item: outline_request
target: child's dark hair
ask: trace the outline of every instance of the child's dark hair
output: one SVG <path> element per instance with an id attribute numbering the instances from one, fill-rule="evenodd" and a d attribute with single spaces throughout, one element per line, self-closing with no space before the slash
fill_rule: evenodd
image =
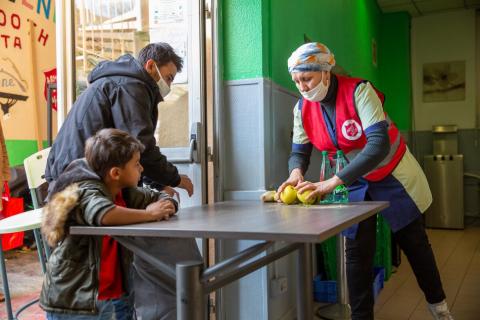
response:
<path id="1" fill-rule="evenodd" d="M 129 135 L 128 133 L 117 129 L 110 128 L 100 130 L 93 136 L 87 139 L 85 149 L 85 156 L 88 163 L 92 170 L 96 173 L 103 179 L 112 167 L 123 167 L 127 162 L 131 160 L 135 152 L 139 152 L 142 153 L 145 148 L 143 144 L 137 139 Z"/>

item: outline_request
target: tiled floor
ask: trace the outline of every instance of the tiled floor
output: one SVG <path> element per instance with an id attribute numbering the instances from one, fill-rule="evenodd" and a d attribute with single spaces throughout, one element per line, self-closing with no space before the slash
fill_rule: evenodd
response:
<path id="1" fill-rule="evenodd" d="M 439 266 L 448 301 L 456 320 L 480 320 L 480 220 L 461 231 L 443 230 L 428 230 L 429 237 Z M 376 320 L 427 320 L 431 319 L 426 307 L 423 295 L 417 285 L 410 267 L 405 257 L 402 257 L 402 265 L 386 284 L 376 303 Z M 38 295 L 42 281 L 40 269 L 35 251 L 26 253 L 18 252 L 7 254 L 7 266 L 13 299 L 14 309 Z M 38 306 L 33 306 L 23 313 L 19 319 L 38 320 L 45 319 L 44 314 Z M 0 320 L 6 319 L 4 303 L 0 303 Z"/>
<path id="2" fill-rule="evenodd" d="M 470 223 L 466 229 L 461 231 L 431 229 L 427 231 L 431 242 L 440 271 L 448 303 L 456 320 L 480 320 L 480 225 L 478 221 Z M 414 276 L 405 256 L 402 256 L 402 265 L 386 284 L 378 299 L 375 309 L 376 320 L 420 320 L 431 319 L 427 309 L 423 294 L 418 287 Z"/>
<path id="3" fill-rule="evenodd" d="M 7 272 L 10 291 L 13 300 L 12 305 L 14 311 L 18 309 L 18 307 L 38 297 L 42 282 L 41 269 L 36 251 L 10 251 L 6 253 L 7 265 Z M 36 305 L 32 306 L 20 314 L 19 320 L 41 320 L 45 319 L 44 312 Z M 5 308 L 5 303 L 0 303 L 0 319 L 2 320 L 7 319 Z M 3 283 L 1 287 L 3 293 Z"/>

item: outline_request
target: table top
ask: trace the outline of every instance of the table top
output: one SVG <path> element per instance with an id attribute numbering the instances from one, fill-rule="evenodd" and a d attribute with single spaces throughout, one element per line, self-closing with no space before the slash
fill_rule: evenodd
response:
<path id="1" fill-rule="evenodd" d="M 17 214 L 4 219 L 0 220 L 0 234 L 24 231 L 36 229 L 41 227 L 42 213 L 42 208 L 37 209 Z"/>
<path id="2" fill-rule="evenodd" d="M 92 227 L 76 226 L 70 228 L 70 234 L 123 236 L 141 236 L 191 238 L 242 239 L 299 242 L 320 242 L 365 219 L 377 213 L 388 206 L 389 202 L 375 202 L 371 201 L 342 204 L 305 206 L 301 205 L 286 205 L 279 203 L 263 203 L 259 201 L 227 201 L 213 204 L 180 209 L 176 216 L 167 221 L 163 221 L 130 225 L 102 227 Z"/>

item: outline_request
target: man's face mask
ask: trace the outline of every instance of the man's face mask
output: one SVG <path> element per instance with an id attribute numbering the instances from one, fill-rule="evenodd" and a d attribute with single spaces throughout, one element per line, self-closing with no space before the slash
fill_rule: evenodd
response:
<path id="1" fill-rule="evenodd" d="M 168 95 L 171 90 L 170 87 L 165 81 L 162 76 L 155 62 L 154 64 L 160 78 L 157 82 L 161 96 L 164 98 Z"/>

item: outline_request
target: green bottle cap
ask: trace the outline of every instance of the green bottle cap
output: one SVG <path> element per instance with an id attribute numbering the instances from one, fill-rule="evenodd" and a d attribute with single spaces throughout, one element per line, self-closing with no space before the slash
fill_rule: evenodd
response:
<path id="1" fill-rule="evenodd" d="M 328 153 L 328 151 L 324 151 L 326 150 L 322 151 L 321 152 L 322 155 L 327 155 Z"/>

